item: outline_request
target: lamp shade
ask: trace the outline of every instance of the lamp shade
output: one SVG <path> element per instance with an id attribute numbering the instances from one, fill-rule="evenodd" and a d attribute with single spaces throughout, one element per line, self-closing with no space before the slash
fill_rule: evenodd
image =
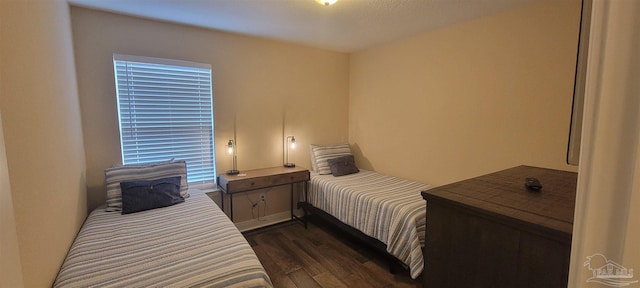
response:
<path id="1" fill-rule="evenodd" d="M 294 136 L 288 136 L 285 140 L 286 151 L 284 167 L 291 168 L 295 167 L 295 163 L 292 163 L 294 162 L 290 160 L 290 154 L 293 154 L 295 150 L 296 144 L 296 140 Z"/>
<path id="2" fill-rule="evenodd" d="M 226 172 L 227 175 L 235 175 L 239 174 L 239 170 L 237 170 L 237 152 L 236 154 L 237 148 L 234 140 L 229 140 L 227 144 L 227 152 L 232 158 L 232 169 L 227 171 Z"/>
<path id="3" fill-rule="evenodd" d="M 233 155 L 233 154 L 234 149 L 233 140 L 229 140 L 227 144 L 227 154 L 232 155 Z"/>

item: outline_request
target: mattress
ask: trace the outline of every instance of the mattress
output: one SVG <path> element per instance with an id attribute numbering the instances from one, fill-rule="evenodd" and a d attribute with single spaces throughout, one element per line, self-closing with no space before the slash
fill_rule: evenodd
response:
<path id="1" fill-rule="evenodd" d="M 397 258 L 408 266 L 412 278 L 417 278 L 423 270 L 424 262 L 421 246 L 424 247 L 426 213 L 426 205 L 419 192 L 432 188 L 433 186 L 361 169 L 358 173 L 337 177 L 312 173 L 308 195 L 308 203 L 330 214 L 342 222 L 387 245 L 387 252 Z"/>
<path id="2" fill-rule="evenodd" d="M 104 207 L 92 211 L 81 229 L 68 254 L 54 283 L 53 287 L 253 287 L 272 287 L 271 281 L 254 252 L 243 236 L 229 219 L 207 195 L 197 190 L 189 190 L 190 197 L 182 203 L 167 207 L 123 215 L 117 212 L 105 212 Z"/>

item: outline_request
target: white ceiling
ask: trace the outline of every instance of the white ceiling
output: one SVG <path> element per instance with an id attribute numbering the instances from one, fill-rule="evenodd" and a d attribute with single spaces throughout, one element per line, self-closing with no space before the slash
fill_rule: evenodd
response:
<path id="1" fill-rule="evenodd" d="M 342 52 L 351 52 L 371 47 L 375 45 L 410 36 L 441 27 L 500 12 L 536 0 L 340 0 L 332 6 L 323 6 L 312 0 L 67 0 L 73 5 L 162 20 L 239 33 L 299 43 Z"/>

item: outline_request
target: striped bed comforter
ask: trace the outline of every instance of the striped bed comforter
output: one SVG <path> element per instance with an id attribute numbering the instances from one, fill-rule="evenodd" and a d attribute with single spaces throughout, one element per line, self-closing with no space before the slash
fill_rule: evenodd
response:
<path id="1" fill-rule="evenodd" d="M 230 220 L 208 196 L 200 191 L 189 190 L 191 196 L 182 203 L 167 207 L 130 214 L 123 215 L 118 212 L 105 212 L 104 207 L 94 210 L 89 216 L 80 231 L 68 254 L 54 283 L 53 287 L 266 287 L 272 287 L 271 281 L 251 247 Z"/>
<path id="2" fill-rule="evenodd" d="M 424 245 L 426 214 L 426 205 L 419 192 L 429 189 L 433 186 L 381 174 L 361 169 L 359 173 L 336 177 L 312 173 L 307 201 L 314 206 L 332 215 L 342 222 L 359 230 L 369 236 L 377 239 L 387 245 L 387 252 L 396 257 L 409 267 L 412 278 L 417 278 L 423 270 L 424 261 L 421 249 Z"/>

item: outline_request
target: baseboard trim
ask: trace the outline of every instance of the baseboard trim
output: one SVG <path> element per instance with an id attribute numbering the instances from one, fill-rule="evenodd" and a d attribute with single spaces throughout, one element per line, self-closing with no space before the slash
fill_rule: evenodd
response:
<path id="1" fill-rule="evenodd" d="M 291 219 L 291 214 L 288 210 L 284 212 L 267 215 L 267 216 L 260 218 L 260 220 L 256 219 L 235 223 L 235 227 L 236 226 L 240 232 L 244 232 L 276 224 L 292 220 Z"/>

